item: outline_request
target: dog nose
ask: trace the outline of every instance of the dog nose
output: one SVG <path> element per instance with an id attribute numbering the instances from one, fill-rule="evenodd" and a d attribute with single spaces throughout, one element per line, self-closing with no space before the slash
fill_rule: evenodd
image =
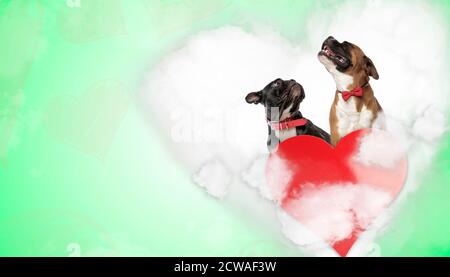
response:
<path id="1" fill-rule="evenodd" d="M 329 40 L 333 40 L 336 39 L 332 36 L 330 36 L 326 39 Z"/>

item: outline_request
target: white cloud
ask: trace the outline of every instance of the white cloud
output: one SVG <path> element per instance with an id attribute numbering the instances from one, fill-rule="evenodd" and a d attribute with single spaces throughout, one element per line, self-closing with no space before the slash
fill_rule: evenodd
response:
<path id="1" fill-rule="evenodd" d="M 311 230 L 294 218 L 281 208 L 280 207 L 277 211 L 278 220 L 279 218 L 281 225 L 281 230 L 284 236 L 294 243 L 302 248 L 308 255 L 319 256 L 337 256 L 337 253 L 332 250 L 328 243 L 326 243 L 324 239 L 320 237 Z"/>
<path id="2" fill-rule="evenodd" d="M 261 195 L 266 199 L 270 200 L 274 200 L 272 193 L 267 184 L 266 177 L 266 162 L 269 155 L 263 155 L 255 159 L 251 165 L 247 170 L 242 173 L 242 180 L 252 187 L 257 189 Z"/>
<path id="3" fill-rule="evenodd" d="M 232 177 L 226 168 L 221 162 L 217 160 L 212 161 L 207 163 L 203 166 L 200 169 L 197 173 L 193 175 L 193 181 L 201 187 L 205 188 L 208 193 L 213 196 L 221 199 L 225 197 L 227 193 L 228 187 L 230 185 Z"/>
<path id="4" fill-rule="evenodd" d="M 400 160 L 406 157 L 407 144 L 405 144 L 400 140 L 393 136 L 388 133 L 374 129 L 368 134 L 362 137 L 361 140 L 359 150 L 355 157 L 357 161 L 361 162 L 365 165 L 373 165 L 380 166 L 386 168 L 391 168 L 398 164 Z"/>
<path id="5" fill-rule="evenodd" d="M 430 143 L 436 142 L 443 134 L 447 130 L 445 116 L 438 110 L 433 107 L 429 107 L 423 112 L 422 116 L 417 117 L 413 125 L 412 129 L 413 133 L 416 137 L 424 140 Z"/>
<path id="6" fill-rule="evenodd" d="M 301 198 L 293 199 L 287 203 L 286 210 L 308 228 L 320 237 L 331 243 L 345 239 L 350 237 L 351 233 L 358 227 L 366 229 L 374 219 L 388 204 L 392 199 L 389 194 L 367 185 L 341 184 L 323 185 L 317 186 L 313 185 L 305 186 L 302 190 Z"/>
<path id="7" fill-rule="evenodd" d="M 259 193 L 266 199 L 279 203 L 285 195 L 286 189 L 291 181 L 293 173 L 287 162 L 277 155 L 272 156 L 270 166 L 267 165 L 268 155 L 262 155 L 262 156 L 254 160 L 250 167 L 242 173 L 242 180 L 252 187 L 258 189 Z"/>

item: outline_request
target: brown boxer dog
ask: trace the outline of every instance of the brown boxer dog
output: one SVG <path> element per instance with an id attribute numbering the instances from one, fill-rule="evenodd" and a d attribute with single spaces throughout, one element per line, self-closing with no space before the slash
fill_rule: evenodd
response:
<path id="1" fill-rule="evenodd" d="M 362 50 L 356 45 L 346 41 L 341 43 L 331 36 L 323 42 L 321 50 L 318 54 L 318 58 L 335 80 L 336 86 L 336 90 L 333 104 L 332 104 L 329 118 L 331 137 L 331 144 L 336 145 L 341 138 L 354 131 L 365 128 L 384 128 L 382 109 L 375 96 L 369 82 L 370 76 L 376 80 L 380 78 L 374 64 L 370 58 L 366 56 Z"/>

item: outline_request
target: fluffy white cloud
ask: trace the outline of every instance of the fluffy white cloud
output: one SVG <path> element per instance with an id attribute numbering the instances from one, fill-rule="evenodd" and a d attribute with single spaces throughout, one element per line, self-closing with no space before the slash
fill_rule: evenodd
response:
<path id="1" fill-rule="evenodd" d="M 389 194 L 368 185 L 339 184 L 317 186 L 313 185 L 308 185 L 303 188 L 301 196 L 288 202 L 286 208 L 294 218 L 298 219 L 301 223 L 320 237 L 331 243 L 349 238 L 354 230 L 358 228 L 367 229 L 376 216 L 389 204 L 392 199 Z"/>
<path id="2" fill-rule="evenodd" d="M 266 177 L 266 162 L 269 155 L 263 155 L 255 159 L 251 165 L 247 170 L 242 173 L 242 177 L 243 181 L 247 183 L 250 186 L 258 190 L 261 195 L 266 199 L 271 200 L 275 200 L 272 192 L 267 184 Z"/>
<path id="3" fill-rule="evenodd" d="M 201 187 L 205 188 L 208 193 L 213 196 L 221 199 L 225 197 L 227 193 L 229 184 L 231 183 L 231 176 L 225 166 L 218 160 L 214 160 L 203 165 L 198 172 L 193 175 L 193 181 Z"/>
<path id="4" fill-rule="evenodd" d="M 356 155 L 355 159 L 362 163 L 366 165 L 373 165 L 380 166 L 386 168 L 391 168 L 397 164 L 403 157 L 404 159 L 408 144 L 400 140 L 393 136 L 381 131 L 374 129 L 373 131 L 366 135 L 362 137 L 358 153 Z"/>

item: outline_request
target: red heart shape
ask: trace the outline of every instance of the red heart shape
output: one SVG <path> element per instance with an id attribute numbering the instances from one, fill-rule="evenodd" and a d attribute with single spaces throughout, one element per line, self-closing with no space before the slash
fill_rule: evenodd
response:
<path id="1" fill-rule="evenodd" d="M 383 140 L 385 144 L 395 145 L 396 141 L 386 132 L 377 130 L 363 129 L 351 133 L 342 139 L 335 148 L 318 138 L 311 136 L 297 136 L 284 141 L 279 145 L 277 150 L 269 156 L 266 168 L 266 176 L 269 187 L 283 209 L 289 214 L 312 231 L 323 238 L 342 256 L 346 256 L 352 246 L 359 236 L 381 212 L 386 207 L 395 199 L 402 187 L 407 174 L 407 161 L 405 153 L 401 152 L 397 159 L 388 166 L 378 163 L 370 163 L 366 160 L 358 159 L 362 145 L 362 139 L 369 135 L 374 134 Z M 369 150 L 378 155 L 386 155 L 387 159 L 390 153 L 382 153 L 383 149 L 377 149 L 378 144 L 369 145 Z"/>

